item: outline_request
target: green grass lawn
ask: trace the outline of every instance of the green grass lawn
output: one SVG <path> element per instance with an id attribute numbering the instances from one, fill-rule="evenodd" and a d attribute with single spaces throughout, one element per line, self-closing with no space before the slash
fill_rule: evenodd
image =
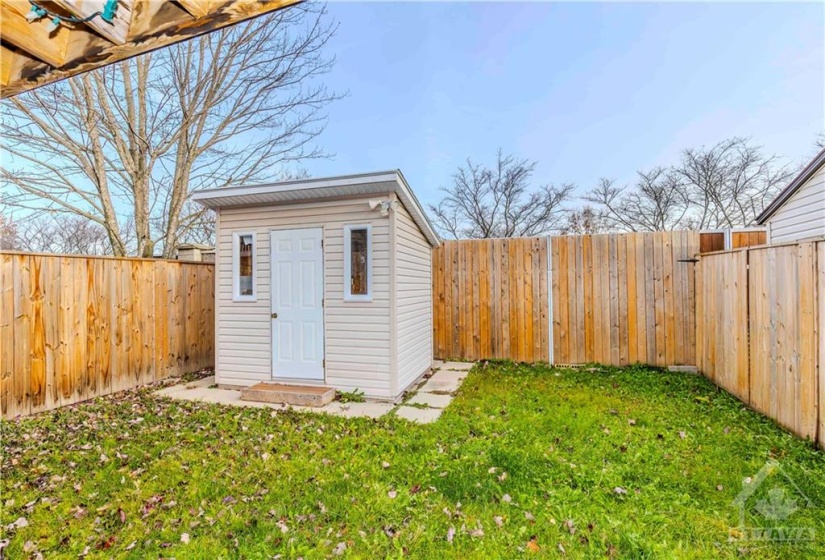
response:
<path id="1" fill-rule="evenodd" d="M 324 557 L 499 558 L 553 556 L 605 558 L 825 557 L 825 485 L 825 455 L 756 414 L 700 377 L 637 367 L 593 371 L 492 364 L 476 367 L 438 423 L 418 426 L 396 418 L 354 419 L 206 405 L 155 398 L 146 388 L 17 422 L 2 422 L 2 539 L 8 539 L 6 558 L 46 557 L 219 558 Z M 728 540 L 739 537 L 737 508 L 732 504 L 746 476 L 754 476 L 770 458 L 783 467 L 767 480 L 746 507 L 747 525 L 767 523 L 761 512 L 784 512 L 785 525 L 814 529 L 814 541 L 787 543 Z"/>

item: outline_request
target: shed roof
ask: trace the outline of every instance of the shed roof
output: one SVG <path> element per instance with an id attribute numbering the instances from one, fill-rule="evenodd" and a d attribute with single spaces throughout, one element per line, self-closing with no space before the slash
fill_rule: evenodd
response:
<path id="1" fill-rule="evenodd" d="M 825 165 L 825 147 L 802 170 L 774 199 L 757 217 L 755 221 L 758 224 L 763 225 L 812 177 Z"/>
<path id="2" fill-rule="evenodd" d="M 400 170 L 395 170 L 362 174 L 297 180 L 250 186 L 239 186 L 195 191 L 192 196 L 193 200 L 209 208 L 215 208 L 287 204 L 308 201 L 394 192 L 432 246 L 439 246 L 440 239 L 418 200 L 413 193 Z"/>

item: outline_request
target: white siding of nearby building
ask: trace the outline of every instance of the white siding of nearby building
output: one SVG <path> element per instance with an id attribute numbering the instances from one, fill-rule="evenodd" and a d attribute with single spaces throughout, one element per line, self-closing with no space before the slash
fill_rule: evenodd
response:
<path id="1" fill-rule="evenodd" d="M 432 366 L 432 305 L 431 246 L 402 204 L 395 212 L 395 258 L 396 298 L 397 302 L 396 323 L 398 374 L 397 391 L 402 391 Z"/>
<path id="2" fill-rule="evenodd" d="M 780 207 L 768 221 L 769 240 L 773 244 L 798 241 L 825 236 L 825 167 L 823 167 L 804 184 L 797 192 Z"/>
<path id="3" fill-rule="evenodd" d="M 216 277 L 216 354 L 216 374 L 218 384 L 245 386 L 262 381 L 273 381 L 272 370 L 270 287 L 270 230 L 321 227 L 324 231 L 325 335 L 325 383 L 345 391 L 360 389 L 370 398 L 394 398 L 392 384 L 390 305 L 390 219 L 370 210 L 366 198 L 287 205 L 220 209 L 218 223 Z M 372 224 L 373 298 L 371 302 L 343 302 L 344 269 L 343 240 L 345 224 Z M 257 231 L 257 302 L 234 302 L 232 296 L 232 232 Z M 428 327 L 425 335 L 430 338 L 432 330 Z"/>

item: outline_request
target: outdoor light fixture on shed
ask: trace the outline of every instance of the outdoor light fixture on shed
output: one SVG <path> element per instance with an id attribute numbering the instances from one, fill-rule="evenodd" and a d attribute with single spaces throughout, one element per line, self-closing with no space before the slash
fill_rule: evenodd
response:
<path id="1" fill-rule="evenodd" d="M 387 216 L 390 209 L 396 210 L 398 206 L 398 202 L 393 200 L 388 200 L 370 199 L 368 203 L 371 210 L 380 209 L 381 216 Z"/>

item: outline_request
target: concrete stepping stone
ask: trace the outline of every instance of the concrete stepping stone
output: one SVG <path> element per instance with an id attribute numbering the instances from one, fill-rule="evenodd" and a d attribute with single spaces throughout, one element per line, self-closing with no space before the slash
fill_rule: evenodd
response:
<path id="1" fill-rule="evenodd" d="M 421 404 L 433 408 L 438 408 L 442 409 L 447 407 L 452 400 L 452 395 L 444 395 L 429 393 L 425 393 L 419 392 L 410 399 L 406 404 Z"/>
<path id="2" fill-rule="evenodd" d="M 454 377 L 446 379 L 433 376 L 419 389 L 419 393 L 452 393 L 456 391 L 460 385 L 461 379 Z"/>
<path id="3" fill-rule="evenodd" d="M 426 424 L 434 422 L 439 418 L 442 412 L 442 409 L 432 408 L 419 408 L 401 405 L 397 410 L 395 414 L 399 417 L 414 422 L 422 424 Z"/>
<path id="4" fill-rule="evenodd" d="M 445 362 L 441 369 L 444 370 L 465 371 L 469 371 L 474 366 L 474 362 Z"/>
<path id="5" fill-rule="evenodd" d="M 438 380 L 444 380 L 457 379 L 463 381 L 467 377 L 469 373 L 468 371 L 450 370 L 443 370 L 443 369 L 434 373 L 431 378 L 435 378 Z"/>

